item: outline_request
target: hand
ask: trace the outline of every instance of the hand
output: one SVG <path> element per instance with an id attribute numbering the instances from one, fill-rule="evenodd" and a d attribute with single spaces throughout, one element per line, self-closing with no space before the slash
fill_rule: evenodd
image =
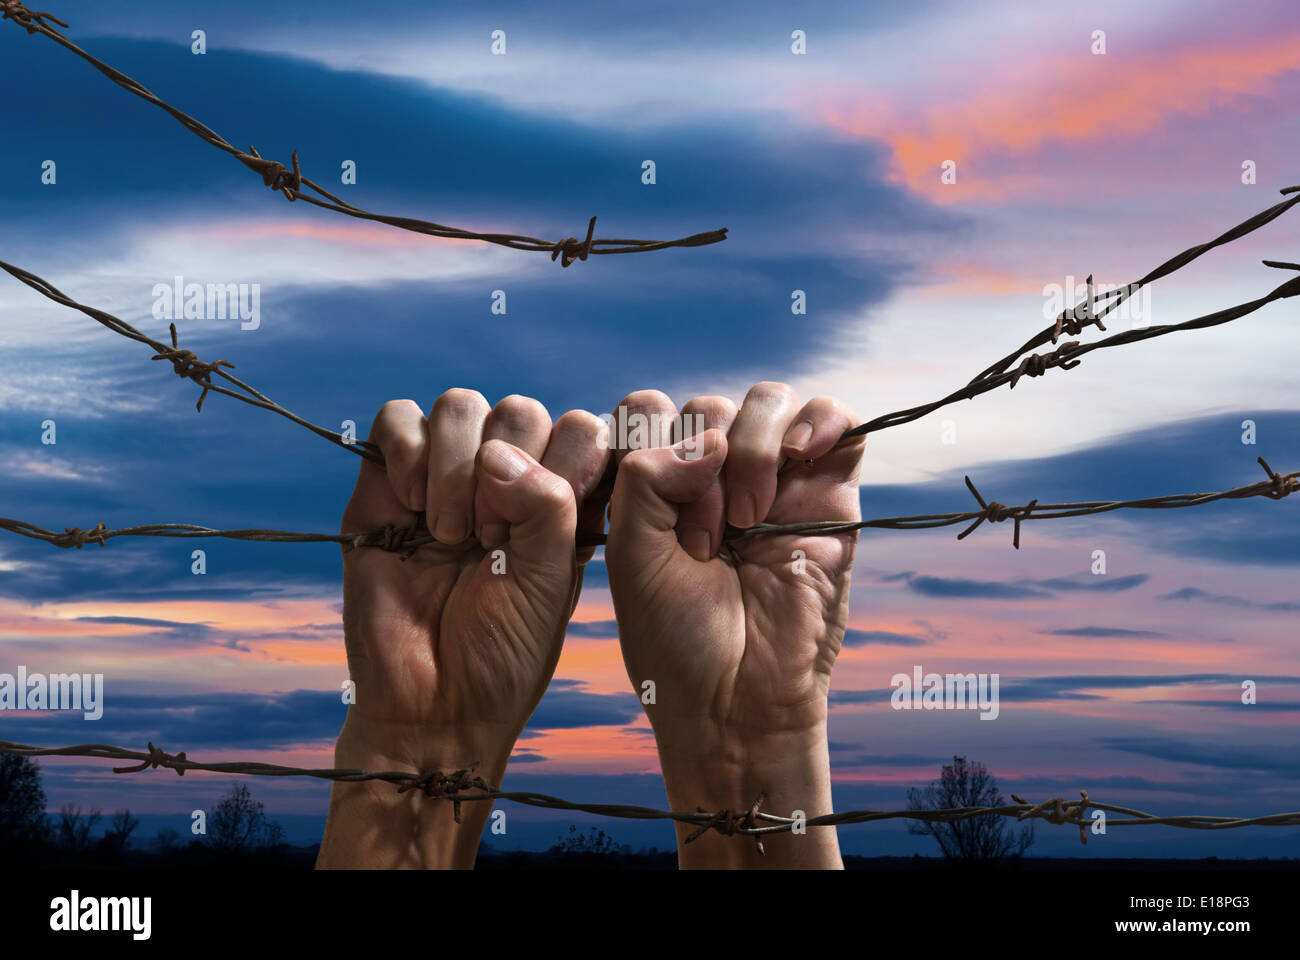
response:
<path id="1" fill-rule="evenodd" d="M 761 791 L 767 795 L 763 810 L 789 816 L 797 808 L 810 817 L 831 812 L 826 722 L 830 676 L 844 635 L 856 534 L 821 536 L 759 535 L 721 552 L 726 521 L 742 530 L 759 523 L 859 519 L 858 480 L 864 440 L 839 441 L 843 432 L 859 422 L 846 408 L 831 399 L 817 398 L 800 407 L 791 387 L 762 382 L 751 389 L 739 410 L 725 397 L 698 397 L 683 407 L 676 437 L 651 429 L 648 449 L 615 452 L 620 461 L 612 495 L 606 558 L 625 665 L 636 692 L 653 680 L 656 703 L 645 706 L 655 734 L 672 809 L 746 809 Z M 688 846 L 681 843 L 692 827 L 677 825 L 681 866 L 841 866 L 834 828 L 813 827 L 803 836 L 780 834 L 766 838 L 764 859 L 748 841 L 707 833 Z M 627 397 L 615 417 L 620 436 L 637 437 L 631 419 L 639 414 L 652 423 L 673 423 L 677 412 L 666 395 L 648 390 Z"/>
<path id="2" fill-rule="evenodd" d="M 343 553 L 343 621 L 349 669 L 356 692 L 336 748 L 336 767 L 449 772 L 480 762 L 476 775 L 498 785 L 515 742 L 550 682 L 591 551 L 574 552 L 580 504 L 585 530 L 602 521 L 603 503 L 595 495 L 609 459 L 607 425 L 593 414 L 571 410 L 554 425 L 540 402 L 509 396 L 493 408 L 475 391 L 451 390 L 439 397 L 427 419 L 412 400 L 391 401 L 376 416 L 370 437 L 385 457 L 386 469 L 364 460 L 341 529 L 351 534 L 423 521 L 438 543 L 418 548 L 409 558 L 367 546 Z M 454 824 L 449 801 L 428 801 L 418 790 L 399 795 L 391 783 L 335 783 L 318 866 L 471 866 L 491 803 L 479 801 L 462 804 L 462 825 Z"/>

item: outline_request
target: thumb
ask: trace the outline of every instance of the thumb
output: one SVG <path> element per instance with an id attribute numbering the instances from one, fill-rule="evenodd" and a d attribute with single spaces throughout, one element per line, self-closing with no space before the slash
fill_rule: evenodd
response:
<path id="1" fill-rule="evenodd" d="M 618 566 L 620 557 L 636 557 L 639 567 L 649 551 L 666 557 L 678 547 L 676 531 L 679 504 L 693 502 L 704 496 L 725 462 L 727 451 L 726 437 L 720 430 L 711 429 L 672 446 L 635 450 L 628 454 L 619 466 L 610 502 L 610 528 L 607 547 L 607 559 L 612 566 Z"/>
<path id="2" fill-rule="evenodd" d="M 534 568 L 563 570 L 566 576 L 572 572 L 577 511 L 571 486 L 562 478 L 545 469 L 530 455 L 505 441 L 493 439 L 480 446 L 475 462 L 476 500 L 486 505 L 509 524 L 509 555 L 513 561 Z"/>

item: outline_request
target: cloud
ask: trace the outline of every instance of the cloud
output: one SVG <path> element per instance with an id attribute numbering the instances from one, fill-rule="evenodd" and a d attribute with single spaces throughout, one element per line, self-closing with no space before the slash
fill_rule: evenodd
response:
<path id="1" fill-rule="evenodd" d="M 832 767 L 842 768 L 853 767 L 926 767 L 937 770 L 947 761 L 952 759 L 943 755 L 899 754 L 875 754 L 863 753 L 850 757 L 837 757 L 832 760 Z"/>
<path id="2" fill-rule="evenodd" d="M 1015 71 L 999 69 L 995 59 L 1004 55 L 1001 47 L 989 47 L 987 63 L 965 61 L 967 81 L 953 88 L 955 94 L 907 103 L 855 96 L 859 101 L 823 108 L 825 122 L 850 134 L 889 141 L 897 177 L 915 190 L 938 196 L 946 189 L 935 175 L 936 157 L 947 157 L 977 172 L 964 189 L 988 200 L 1026 194 L 1038 197 L 1062 187 L 1051 178 L 1034 171 L 1034 159 L 1042 156 L 1065 157 L 1130 136 L 1146 136 L 1156 129 L 1165 137 L 1174 118 L 1201 118 L 1208 110 L 1248 112 L 1259 99 L 1285 98 L 1290 89 L 1283 82 L 1295 69 L 1296 32 L 1264 30 L 1254 37 L 1228 36 L 1220 31 L 1164 49 L 1147 40 L 1126 62 L 1129 68 L 1120 72 L 1100 66 L 1108 57 L 1098 57 L 1090 64 L 1056 49 L 1030 48 L 1017 54 Z M 942 67 L 935 74 L 951 85 L 952 79 Z"/>
<path id="3" fill-rule="evenodd" d="M 1107 694 L 1088 691 L 1111 691 L 1190 686 L 1221 686 L 1225 688 L 1225 700 L 1208 702 L 1231 705 L 1238 704 L 1242 677 L 1235 675 L 1208 673 L 1202 674 L 1146 675 L 1073 675 L 1018 678 L 1002 676 L 998 694 L 1003 701 L 1024 703 L 1053 701 L 1066 702 L 1109 700 Z M 830 706 L 844 706 L 888 702 L 893 694 L 892 686 L 876 689 L 850 689 L 832 690 L 829 697 Z M 1300 685 L 1300 676 L 1271 675 L 1251 678 L 1261 684 Z M 1159 703 L 1166 701 L 1150 700 L 1141 702 Z M 1186 703 L 1192 701 L 1168 701 Z"/>
<path id="4" fill-rule="evenodd" d="M 846 629 L 843 646 L 853 648 L 874 644 L 905 646 L 911 647 L 924 645 L 930 642 L 927 638 L 916 635 L 877 630 L 864 630 L 850 627 Z"/>
<path id="5" fill-rule="evenodd" d="M 828 702 L 831 707 L 843 705 L 852 705 L 882 702 L 888 702 L 893 692 L 891 688 L 875 689 L 865 689 L 833 690 L 829 693 Z"/>
<path id="6" fill-rule="evenodd" d="M 1048 592 L 1029 586 L 961 578 L 951 578 L 915 575 L 907 578 L 908 587 L 914 592 L 927 597 L 996 599 L 1031 599 L 1046 598 L 1050 596 Z"/>
<path id="7" fill-rule="evenodd" d="M 617 620 L 604 620 L 587 622 L 571 621 L 566 628 L 566 635 L 582 638 L 618 638 Z"/>
<path id="8" fill-rule="evenodd" d="M 950 598 L 1019 600 L 1026 599 L 1047 599 L 1057 592 L 1117 592 L 1131 590 L 1145 583 L 1150 577 L 1144 573 L 1118 577 L 1093 576 L 1086 574 L 1077 579 L 1062 577 L 1040 580 L 992 581 L 963 578 L 930 576 L 906 572 L 880 579 L 885 582 L 904 580 L 911 591 L 927 597 Z"/>
<path id="9" fill-rule="evenodd" d="M 1103 737 L 1098 741 L 1109 749 L 1143 756 L 1178 764 L 1187 764 L 1227 771 L 1250 771 L 1276 778 L 1289 779 L 1300 779 L 1300 760 L 1289 746 L 1273 748 L 1239 744 L 1191 743 L 1166 738 L 1148 737 Z"/>
<path id="10" fill-rule="evenodd" d="M 240 748 L 285 749 L 301 744 L 326 744 L 337 737 L 347 711 L 338 692 L 299 690 L 279 694 L 217 693 L 169 695 L 115 694 L 110 679 L 106 683 L 103 718 L 87 722 L 80 713 L 50 713 L 0 712 L 0 729 L 5 739 L 42 743 L 101 742 L 130 747 L 151 741 L 166 749 L 205 749 L 236 750 Z"/>
<path id="11" fill-rule="evenodd" d="M 1287 601 L 1273 602 L 1259 602 L 1235 595 L 1214 594 L 1199 588 L 1189 586 L 1166 594 L 1159 595 L 1156 599 L 1164 601 L 1183 601 L 1198 600 L 1210 603 L 1239 608 L 1267 611 L 1288 612 L 1300 611 L 1300 603 Z"/>
<path id="12" fill-rule="evenodd" d="M 1197 700 L 1159 699 L 1142 700 L 1138 702 L 1145 704 L 1163 704 L 1204 708 L 1241 711 L 1246 714 L 1257 711 L 1262 712 L 1295 713 L 1300 712 L 1300 702 L 1266 701 L 1248 705 L 1241 703 L 1239 697 L 1235 694 L 1220 700 L 1201 699 Z"/>
<path id="13" fill-rule="evenodd" d="M 509 764 L 525 764 L 546 762 L 549 758 L 542 754 L 532 750 L 526 749 L 516 749 L 511 755 L 509 759 Z"/>
<path id="14" fill-rule="evenodd" d="M 1040 632 L 1049 635 L 1075 637 L 1110 638 L 1159 638 L 1167 635 L 1162 632 L 1114 627 L 1096 626 L 1085 626 L 1074 628 L 1063 628 Z"/>
<path id="15" fill-rule="evenodd" d="M 566 678 L 558 678 L 553 680 L 527 725 L 531 730 L 574 729 L 596 726 L 623 726 L 632 724 L 641 714 L 640 700 L 631 692 L 624 694 L 594 694 L 585 692 L 585 682 Z"/>
<path id="16" fill-rule="evenodd" d="M 1078 579 L 1056 578 L 1034 582 L 1047 590 L 1069 592 L 1120 592 L 1133 589 L 1146 583 L 1151 578 L 1146 574 L 1137 574 L 1120 577 L 1102 576 L 1083 573 Z"/>
<path id="17" fill-rule="evenodd" d="M 1102 695 L 1080 692 L 1095 690 L 1133 690 L 1166 687 L 1197 686 L 1224 686 L 1228 700 L 1239 704 L 1240 685 L 1243 677 L 1229 674 L 1206 673 L 1201 674 L 1147 675 L 1090 675 L 1052 676 L 1029 678 L 1004 678 L 1000 688 L 1000 697 L 1014 701 L 1049 701 L 1110 699 Z M 1300 676 L 1275 675 L 1254 678 L 1259 684 L 1270 683 L 1286 685 L 1300 684 Z M 1142 702 L 1162 702 L 1156 700 Z"/>
<path id="18" fill-rule="evenodd" d="M 246 652 L 250 649 L 234 633 L 216 630 L 211 624 L 125 616 L 80 616 L 73 619 L 77 622 L 141 626 L 157 631 L 151 635 L 151 642 L 189 644 L 208 644 Z M 259 632 L 258 637 L 265 637 L 269 634 Z M 138 636 L 132 638 L 133 643 L 139 640 Z"/>

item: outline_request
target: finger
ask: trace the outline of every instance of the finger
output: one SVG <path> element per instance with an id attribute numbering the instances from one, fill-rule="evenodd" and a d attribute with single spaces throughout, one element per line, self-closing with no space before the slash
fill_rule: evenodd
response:
<path id="1" fill-rule="evenodd" d="M 526 573 L 553 573 L 564 576 L 566 584 L 573 571 L 573 546 L 576 522 L 576 508 L 572 488 L 567 481 L 541 466 L 529 453 L 500 440 L 489 440 L 481 446 L 476 459 L 477 496 L 479 504 L 486 506 L 507 526 L 505 538 L 494 549 L 508 542 L 509 559 Z"/>
<path id="2" fill-rule="evenodd" d="M 676 527 L 678 540 L 686 552 L 698 561 L 706 561 L 716 554 L 725 528 L 724 507 L 725 501 L 722 479 L 720 475 L 713 478 L 703 495 L 698 499 L 681 505 Z M 726 434 L 732 426 L 738 411 L 736 405 L 728 398 L 717 396 L 692 398 L 682 409 L 674 437 L 680 441 L 691 441 L 712 428 Z"/>
<path id="3" fill-rule="evenodd" d="M 386 523 L 404 524 L 410 520 L 410 513 L 424 508 L 427 437 L 425 419 L 419 406 L 409 399 L 386 402 L 374 418 L 368 439 L 377 446 L 385 459 L 386 468 L 363 459 L 354 493 L 345 512 L 343 533 L 361 532 Z"/>
<path id="4" fill-rule="evenodd" d="M 526 453 L 534 462 L 540 461 L 546 450 L 551 430 L 551 419 L 545 407 L 538 400 L 518 395 L 510 395 L 500 400 L 487 417 L 482 437 L 484 443 L 494 439 L 502 441 Z M 477 497 L 475 503 L 475 523 L 479 541 L 484 548 L 491 549 L 506 541 L 508 522 L 492 505 L 481 497 Z"/>
<path id="5" fill-rule="evenodd" d="M 541 463 L 546 469 L 568 481 L 574 492 L 576 501 L 580 504 L 595 490 L 603 475 L 609 459 L 609 425 L 599 417 L 584 410 L 571 410 L 562 415 L 552 429 Z"/>
<path id="6" fill-rule="evenodd" d="M 491 409 L 486 400 L 477 390 L 453 389 L 442 394 L 434 404 L 428 419 L 429 446 L 428 451 L 426 524 L 430 533 L 444 544 L 456 544 L 465 540 L 471 532 L 474 502 L 474 460 L 482 440 L 484 424 Z"/>
<path id="7" fill-rule="evenodd" d="M 581 533 L 601 533 L 604 529 L 604 497 L 597 494 L 611 459 L 609 426 L 606 421 L 587 411 L 573 410 L 562 415 L 553 427 L 546 451 L 541 461 L 543 467 L 566 480 L 573 490 L 578 512 L 577 530 Z M 578 551 L 579 564 L 585 564 L 594 553 L 594 548 L 586 547 Z"/>
<path id="8" fill-rule="evenodd" d="M 748 528 L 763 520 L 774 502 L 777 489 L 777 472 L 783 462 L 782 443 L 797 410 L 795 392 L 786 384 L 764 381 L 751 388 L 744 401 L 728 436 L 729 450 L 725 471 L 727 511 L 727 521 L 738 528 Z"/>
<path id="9" fill-rule="evenodd" d="M 839 444 L 843 434 L 859 422 L 853 413 L 839 401 L 826 397 L 819 397 L 809 400 L 795 416 L 782 441 L 781 448 L 783 455 L 791 459 L 814 460 L 827 454 Z M 862 438 L 851 438 L 846 444 Z"/>
<path id="10" fill-rule="evenodd" d="M 694 455 L 682 443 L 672 447 L 631 451 L 618 470 L 610 505 L 610 530 L 606 556 L 612 572 L 618 567 L 652 569 L 670 557 L 678 548 L 676 529 L 680 504 L 699 499 L 719 473 L 727 456 L 727 439 L 720 430 L 708 430 L 698 438 Z"/>
<path id="11" fill-rule="evenodd" d="M 644 390 L 634 392 L 623 399 L 614 411 L 611 424 L 611 441 L 614 451 L 615 462 L 620 463 L 633 450 L 665 447 L 673 444 L 673 425 L 676 420 L 677 408 L 668 396 L 658 390 Z"/>

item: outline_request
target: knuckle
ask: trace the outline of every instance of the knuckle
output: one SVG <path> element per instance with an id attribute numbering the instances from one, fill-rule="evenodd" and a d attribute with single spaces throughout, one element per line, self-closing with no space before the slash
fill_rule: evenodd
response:
<path id="1" fill-rule="evenodd" d="M 608 422 L 588 411 L 575 409 L 565 412 L 555 424 L 555 430 L 587 438 L 595 438 L 608 430 Z"/>
<path id="2" fill-rule="evenodd" d="M 728 398 L 723 396 L 710 395 L 693 398 L 682 409 L 681 414 L 685 417 L 703 416 L 706 428 L 728 423 L 733 420 L 738 411 L 736 404 Z"/>
<path id="3" fill-rule="evenodd" d="M 492 410 L 491 416 L 494 424 L 517 428 L 527 429 L 542 424 L 550 425 L 550 416 L 544 405 L 535 399 L 516 394 L 503 397 Z"/>
<path id="4" fill-rule="evenodd" d="M 619 407 L 631 410 L 651 410 L 676 409 L 671 399 L 662 391 L 651 389 L 633 391 L 620 402 Z"/>
<path id="5" fill-rule="evenodd" d="M 774 381 L 762 381 L 752 386 L 746 397 L 746 402 L 753 400 L 783 402 L 793 402 L 796 396 L 794 389 L 786 383 Z"/>
<path id="6" fill-rule="evenodd" d="M 452 388 L 440 395 L 433 408 L 437 414 L 457 419 L 468 419 L 490 407 L 481 393 L 475 390 L 462 388 Z"/>
<path id="7" fill-rule="evenodd" d="M 393 399 L 384 403 L 380 408 L 373 421 L 375 425 L 392 421 L 412 412 L 422 417 L 424 413 L 412 399 Z"/>

